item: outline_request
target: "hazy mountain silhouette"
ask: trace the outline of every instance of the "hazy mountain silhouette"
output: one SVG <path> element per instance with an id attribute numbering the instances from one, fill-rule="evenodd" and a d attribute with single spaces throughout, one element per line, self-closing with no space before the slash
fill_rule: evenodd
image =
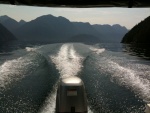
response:
<path id="1" fill-rule="evenodd" d="M 139 43 L 150 43 L 149 36 L 150 38 L 150 16 L 148 17 L 143 21 L 142 21 L 131 29 L 123 38 L 122 41 L 122 43 L 136 43 L 134 44 Z"/>
<path id="2" fill-rule="evenodd" d="M 45 16 L 41 16 L 29 22 L 24 22 L 26 21 L 22 20 L 19 22 L 16 21 L 7 16 L 1 16 L 0 19 L 1 23 L 13 33 L 19 40 L 37 42 L 52 42 L 50 43 L 59 42 L 69 42 L 67 41 L 74 42 L 72 41 L 79 42 L 84 42 L 82 41 L 88 42 L 88 41 L 100 43 L 98 42 L 119 42 L 127 31 L 127 29 L 126 28 L 116 24 L 116 25 L 111 26 L 109 25 L 91 25 L 90 23 L 76 22 L 71 22 L 67 19 L 63 17 L 57 17 L 50 15 L 43 15 Z"/>
<path id="3" fill-rule="evenodd" d="M 18 22 L 15 20 L 5 15 L 4 16 L 0 16 L 0 23 L 11 32 L 14 33 L 15 30 L 20 26 Z"/>
<path id="4" fill-rule="evenodd" d="M 100 39 L 99 38 L 89 34 L 79 34 L 81 35 L 77 35 L 68 39 L 68 42 L 78 42 L 91 43 L 95 43 L 100 42 Z"/>
<path id="5" fill-rule="evenodd" d="M 19 22 L 20 26 L 25 24 L 27 22 L 23 20 L 20 20 Z"/>
<path id="6" fill-rule="evenodd" d="M 104 36 L 99 32 L 95 29 L 93 27 L 90 23 L 77 22 L 73 22 L 74 26 L 78 29 L 79 33 L 79 34 L 83 34 L 92 35 L 99 38 L 100 39 L 104 38 Z"/>
<path id="7" fill-rule="evenodd" d="M 8 42 L 16 39 L 14 35 L 9 31 L 0 23 L 0 41 L 1 43 L 6 42 Z"/>
<path id="8" fill-rule="evenodd" d="M 124 27 L 120 26 L 121 25 L 116 24 L 112 26 L 108 25 L 97 25 L 97 24 L 92 26 L 100 33 L 104 36 L 106 37 L 102 39 L 104 40 L 101 41 L 108 42 L 120 42 L 122 38 L 125 34 L 126 33 L 129 31 Z"/>
<path id="9" fill-rule="evenodd" d="M 0 16 L 0 22 L 2 23 L 3 22 L 9 18 L 11 18 L 6 15 L 2 15 L 4 16 Z"/>
<path id="10" fill-rule="evenodd" d="M 78 34 L 78 29 L 76 29 L 72 23 L 67 19 L 63 17 L 55 17 L 51 15 L 46 15 L 36 18 L 36 19 L 26 23 L 16 30 L 16 33 L 15 33 L 18 38 L 22 40 L 40 41 L 57 42 L 63 42 L 67 40 L 68 38 Z"/>

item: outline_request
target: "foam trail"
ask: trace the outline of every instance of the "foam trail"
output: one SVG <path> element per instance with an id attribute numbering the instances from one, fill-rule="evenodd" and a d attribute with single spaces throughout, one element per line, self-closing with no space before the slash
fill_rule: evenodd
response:
<path id="1" fill-rule="evenodd" d="M 83 57 L 79 56 L 74 49 L 73 45 L 69 44 L 64 44 L 60 49 L 57 55 L 58 56 L 50 56 L 50 57 L 55 65 L 56 65 L 56 67 L 59 71 L 61 79 L 62 78 L 63 78 L 71 76 L 75 76 L 77 75 L 80 70 L 81 72 L 82 64 Z M 54 113 L 55 111 L 56 96 L 57 82 L 54 86 L 54 87 L 51 94 L 49 96 L 45 103 L 44 108 L 39 112 L 42 113 Z"/>
<path id="2" fill-rule="evenodd" d="M 88 105 L 88 113 L 93 113 L 93 112 Z"/>
<path id="3" fill-rule="evenodd" d="M 121 82 L 129 86 L 130 88 L 131 86 L 133 90 L 140 93 L 139 95 L 146 99 L 146 100 L 149 99 L 150 91 L 150 84 L 149 80 L 142 78 L 136 75 L 138 75 L 138 72 L 137 72 L 133 70 L 131 70 L 127 68 L 123 67 L 118 64 L 114 62 L 110 62 L 113 67 L 113 68 L 117 68 L 119 70 L 112 75 L 114 76 L 112 77 L 118 77 L 120 81 Z M 118 72 L 119 71 L 119 74 Z"/>
<path id="4" fill-rule="evenodd" d="M 150 83 L 148 79 L 145 79 L 139 76 L 138 75 L 139 72 L 126 67 L 124 67 L 115 62 L 114 62 L 110 60 L 103 60 L 107 62 L 104 63 L 108 65 L 106 66 L 102 66 L 102 65 L 100 66 L 99 64 L 100 69 L 101 67 L 100 72 L 102 68 L 104 72 L 105 71 L 106 71 L 112 74 L 111 75 L 111 76 L 116 79 L 119 83 L 120 84 L 125 85 L 125 86 L 130 88 L 138 95 L 142 97 L 144 101 L 150 101 L 150 96 L 149 98 L 150 92 Z"/>
<path id="5" fill-rule="evenodd" d="M 27 72 L 31 72 L 30 73 L 35 70 L 35 68 L 39 66 L 40 65 L 40 61 L 42 60 L 36 60 L 39 59 L 35 57 L 38 57 L 38 54 L 33 53 L 24 57 L 21 57 L 17 59 L 11 60 L 9 60 L 3 63 L 0 67 L 0 88 L 4 88 L 3 89 L 8 85 L 14 81 L 17 81 L 22 78 L 26 76 Z"/>
<path id="6" fill-rule="evenodd" d="M 60 75 L 63 79 L 63 77 L 73 76 L 77 75 L 79 71 L 80 71 L 82 67 L 82 63 L 83 57 L 79 56 L 76 52 L 73 47 L 74 46 L 69 44 L 66 44 L 62 45 L 62 46 L 57 56 L 50 56 L 50 57 L 55 64 L 57 69 L 59 70 Z"/>
<path id="7" fill-rule="evenodd" d="M 34 51 L 35 51 L 41 48 L 43 46 L 40 46 L 36 47 L 26 47 L 25 50 L 29 52 Z"/>
<path id="8" fill-rule="evenodd" d="M 57 88 L 57 83 L 56 83 L 53 88 L 53 89 L 46 100 L 43 106 L 43 108 L 38 112 L 41 113 L 55 113 L 55 108 L 56 98 L 56 94 L 57 90 L 56 92 Z"/>
<path id="9" fill-rule="evenodd" d="M 105 51 L 105 49 L 103 48 L 100 49 L 93 47 L 88 48 L 97 54 L 99 54 Z"/>

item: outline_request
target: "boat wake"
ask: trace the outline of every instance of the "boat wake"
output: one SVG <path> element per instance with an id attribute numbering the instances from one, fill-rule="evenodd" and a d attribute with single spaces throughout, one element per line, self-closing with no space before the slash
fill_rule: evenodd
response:
<path id="1" fill-rule="evenodd" d="M 81 78 L 84 83 L 87 94 L 88 104 L 88 113 L 109 112 L 109 113 L 120 112 L 120 113 L 125 111 L 135 113 L 143 112 L 144 106 L 144 102 L 150 102 L 150 69 L 149 62 L 126 54 L 122 52 L 109 51 L 107 48 L 100 47 L 97 45 L 87 45 L 79 43 L 72 43 L 63 44 L 51 44 L 39 46 L 31 47 L 26 47 L 25 50 L 19 50 L 16 54 L 12 53 L 12 55 L 6 56 L 11 59 L 6 61 L 1 59 L 0 66 L 0 109 L 4 112 L 11 112 L 50 113 L 55 113 L 56 95 L 57 90 L 57 86 L 59 79 L 68 77 L 73 76 L 77 76 Z"/>
<path id="2" fill-rule="evenodd" d="M 16 81 L 18 81 L 26 76 L 31 75 L 29 74 L 33 72 L 44 62 L 45 62 L 46 59 L 41 55 L 37 53 L 33 52 L 23 57 L 21 57 L 17 59 L 5 61 L 0 67 L 0 88 L 5 89 L 7 86 Z"/>
<path id="3" fill-rule="evenodd" d="M 55 56 L 51 56 L 50 54 L 50 58 L 51 58 L 53 63 L 55 64 L 56 68 L 59 72 L 60 74 L 60 78 L 63 78 L 71 76 L 77 76 L 79 72 L 80 72 L 82 67 L 82 63 L 84 58 L 82 57 L 78 54 L 76 52 L 72 44 L 66 44 L 62 45 L 57 55 Z M 53 89 L 46 100 L 45 104 L 41 111 L 39 112 L 42 113 L 54 113 L 55 111 L 56 96 L 57 84 L 59 82 L 56 82 L 56 83 L 53 88 Z"/>
<path id="4" fill-rule="evenodd" d="M 117 57 L 111 58 L 107 58 L 107 56 L 110 57 L 109 55 L 103 55 L 105 56 L 100 56 L 97 60 L 96 66 L 99 71 L 103 73 L 109 73 L 111 76 L 113 81 L 114 79 L 119 85 L 124 86 L 125 86 L 135 92 L 135 94 L 139 96 L 146 102 L 150 102 L 150 96 L 149 98 L 150 92 L 150 82 L 148 77 L 149 77 L 149 67 L 148 65 L 133 63 L 135 62 L 131 61 L 129 63 L 128 59 L 121 58 Z M 121 60 L 120 62 L 118 61 Z M 143 71 L 144 70 L 146 71 Z"/>

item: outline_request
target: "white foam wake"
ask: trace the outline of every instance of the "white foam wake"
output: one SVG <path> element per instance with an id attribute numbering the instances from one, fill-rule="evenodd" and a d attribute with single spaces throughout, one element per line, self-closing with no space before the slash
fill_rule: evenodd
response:
<path id="1" fill-rule="evenodd" d="M 73 45 L 71 44 L 64 44 L 60 49 L 57 55 L 55 56 L 50 56 L 50 57 L 58 70 L 60 74 L 60 77 L 63 78 L 71 76 L 75 76 L 80 72 L 82 67 L 82 63 L 83 57 L 79 56 L 74 49 Z M 55 111 L 56 95 L 57 83 L 56 83 L 53 88 L 53 89 L 47 99 L 44 106 L 43 107 L 40 112 L 41 113 L 54 113 Z"/>
<path id="2" fill-rule="evenodd" d="M 138 95 L 142 96 L 145 101 L 150 99 L 149 94 L 150 96 L 150 84 L 149 80 L 142 78 L 139 76 L 138 75 L 138 71 L 132 70 L 128 68 L 120 66 L 120 65 L 114 62 L 110 62 L 110 66 L 111 64 L 114 70 L 115 68 L 115 74 L 114 72 L 113 77 L 117 77 L 120 81 L 122 83 L 130 87 L 132 87 L 132 90 L 139 93 Z M 118 71 L 116 70 L 117 68 L 118 70 Z"/>
<path id="3" fill-rule="evenodd" d="M 41 48 L 43 46 L 37 46 L 33 47 L 26 47 L 25 50 L 29 52 L 34 51 L 35 51 Z"/>
<path id="4" fill-rule="evenodd" d="M 3 89 L 10 84 L 15 81 L 17 81 L 21 79 L 27 75 L 27 72 L 31 72 L 30 73 L 36 69 L 36 66 L 37 68 L 40 64 L 40 62 L 41 60 L 35 58 L 39 55 L 37 55 L 33 53 L 33 54 L 25 56 L 26 57 L 21 57 L 17 59 L 5 61 L 0 67 L 0 88 L 4 88 Z"/>
<path id="5" fill-rule="evenodd" d="M 82 63 L 83 57 L 79 56 L 74 49 L 73 45 L 69 44 L 64 44 L 60 49 L 60 50 L 57 56 L 50 56 L 50 57 L 55 64 L 57 69 L 58 69 L 61 77 L 76 76 L 80 71 L 82 67 Z"/>
<path id="6" fill-rule="evenodd" d="M 105 65 L 104 65 L 98 64 L 100 68 L 100 71 L 103 71 L 101 70 L 102 68 L 105 73 L 106 71 L 110 73 L 113 79 L 114 77 L 119 83 L 120 84 L 125 85 L 125 86 L 130 88 L 138 95 L 142 97 L 144 101 L 150 101 L 150 96 L 149 98 L 150 92 L 150 81 L 148 79 L 140 77 L 139 75 L 139 71 L 137 70 L 130 69 L 129 65 L 128 67 L 124 67 L 113 61 L 106 59 L 102 61 L 105 61 Z M 104 64 L 104 62 L 102 63 Z"/>
<path id="7" fill-rule="evenodd" d="M 52 91 L 51 92 L 47 98 L 43 106 L 39 112 L 40 113 L 55 113 L 55 109 L 56 99 L 57 85 L 57 82 L 53 87 Z"/>
<path id="8" fill-rule="evenodd" d="M 97 54 L 99 54 L 105 51 L 105 49 L 103 48 L 100 49 L 93 47 L 88 48 Z"/>

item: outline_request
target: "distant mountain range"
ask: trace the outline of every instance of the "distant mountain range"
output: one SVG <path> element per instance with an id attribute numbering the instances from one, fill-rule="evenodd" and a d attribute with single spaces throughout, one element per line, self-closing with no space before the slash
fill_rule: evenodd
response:
<path id="1" fill-rule="evenodd" d="M 126 28 L 126 27 L 118 25 L 120 24 L 111 25 L 113 26 L 107 25 L 100 25 L 96 24 L 98 25 L 93 25 L 94 28 L 100 33 L 101 33 L 102 37 L 103 36 L 105 37 L 101 39 L 103 40 L 101 41 L 106 42 L 119 42 L 120 43 L 123 37 L 128 31 Z"/>
<path id="2" fill-rule="evenodd" d="M 149 41 L 150 35 L 150 16 L 148 17 L 143 21 L 142 21 L 131 29 L 123 38 L 122 41 L 122 43 L 131 43 L 135 44 L 144 43 L 145 44 L 146 43 L 150 43 L 150 39 Z"/>
<path id="3" fill-rule="evenodd" d="M 47 42 L 52 42 L 50 43 L 59 42 L 98 42 L 96 43 L 103 42 L 120 42 L 122 38 L 128 31 L 126 28 L 117 24 L 112 26 L 108 25 L 91 25 L 90 23 L 76 22 L 71 22 L 67 19 L 61 16 L 57 17 L 50 15 L 43 15 L 45 16 L 41 16 L 29 22 L 24 22 L 26 21 L 22 20 L 19 22 L 7 16 L 0 16 L 0 23 L 11 32 L 13 33 L 18 40 L 28 41 Z"/>
<path id="4" fill-rule="evenodd" d="M 8 30 L 0 23 L 0 42 L 1 44 L 9 41 L 16 40 L 15 36 Z"/>
<path id="5" fill-rule="evenodd" d="M 15 32 L 17 28 L 18 28 L 25 23 L 27 23 L 23 20 L 22 20 L 19 22 L 18 22 L 15 20 L 5 15 L 4 16 L 0 16 L 0 23 L 5 27 L 11 32 L 13 32 L 11 33 Z"/>

